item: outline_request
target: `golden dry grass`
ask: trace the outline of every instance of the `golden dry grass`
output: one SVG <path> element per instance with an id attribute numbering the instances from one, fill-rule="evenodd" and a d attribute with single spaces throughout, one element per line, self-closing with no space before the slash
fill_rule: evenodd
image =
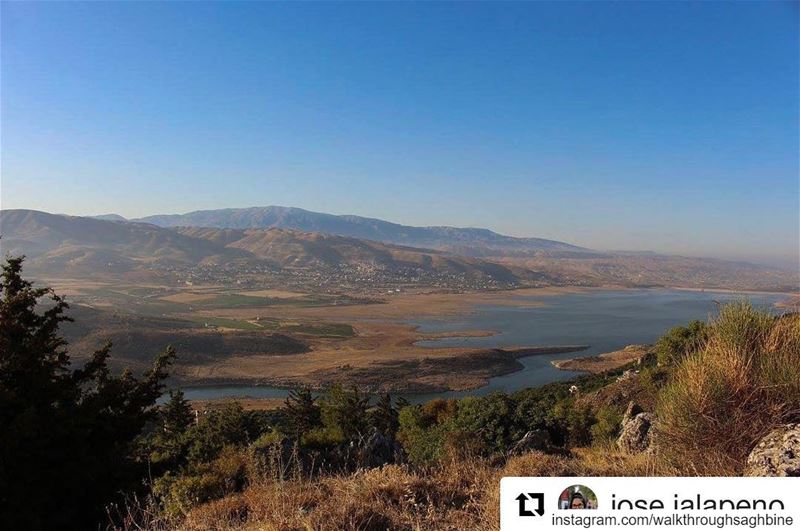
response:
<path id="1" fill-rule="evenodd" d="M 491 466 L 487 461 L 478 459 L 451 460 L 433 468 L 417 469 L 404 465 L 390 465 L 349 475 L 281 481 L 266 477 L 255 481 L 243 492 L 204 504 L 194 509 L 179 524 L 153 523 L 148 529 L 179 529 L 187 531 L 214 530 L 240 530 L 279 531 L 300 530 L 339 531 L 404 530 L 413 531 L 458 530 L 493 531 L 499 528 L 499 480 L 505 476 L 626 476 L 666 475 L 673 472 L 659 467 L 652 454 L 626 455 L 609 446 L 574 450 L 570 457 L 534 452 L 511 458 L 502 466 Z"/>
<path id="2" fill-rule="evenodd" d="M 740 475 L 746 457 L 757 441 L 777 426 L 800 419 L 800 315 L 796 314 L 777 319 L 742 302 L 724 306 L 718 318 L 711 322 L 708 343 L 695 354 L 688 357 L 677 368 L 670 383 L 659 396 L 657 439 L 668 460 L 685 473 L 701 475 Z"/>

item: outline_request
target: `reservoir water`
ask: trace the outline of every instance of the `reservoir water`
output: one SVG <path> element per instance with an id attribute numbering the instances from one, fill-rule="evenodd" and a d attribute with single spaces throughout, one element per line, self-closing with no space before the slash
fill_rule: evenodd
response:
<path id="1" fill-rule="evenodd" d="M 485 394 L 495 391 L 512 391 L 574 377 L 578 373 L 558 370 L 551 365 L 552 360 L 595 355 L 620 349 L 630 344 L 652 343 L 669 328 L 696 319 L 705 320 L 715 314 L 719 303 L 746 297 L 757 307 L 774 308 L 775 303 L 787 297 L 779 294 L 740 294 L 658 289 L 616 291 L 598 290 L 551 296 L 518 297 L 544 303 L 533 307 L 503 306 L 477 306 L 470 314 L 412 321 L 423 332 L 453 332 L 451 337 L 419 342 L 421 346 L 464 347 L 494 347 L 572 345 L 590 345 L 589 350 L 573 353 L 530 356 L 519 360 L 525 367 L 520 371 L 491 379 L 488 385 L 471 391 L 408 395 L 407 399 L 417 402 L 437 397 L 456 397 Z M 184 389 L 187 399 L 206 399 L 226 397 L 276 398 L 286 396 L 288 390 L 264 386 L 238 386 L 188 387 Z M 458 336 L 459 330 L 494 330 L 496 335 L 483 337 Z"/>

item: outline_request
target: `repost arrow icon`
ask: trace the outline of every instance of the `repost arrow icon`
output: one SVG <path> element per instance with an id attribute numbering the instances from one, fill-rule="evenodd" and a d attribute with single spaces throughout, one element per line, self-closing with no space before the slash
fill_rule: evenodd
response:
<path id="1" fill-rule="evenodd" d="M 534 516 L 537 514 L 541 517 L 544 513 L 544 504 L 543 493 L 527 493 L 527 497 L 525 493 L 521 493 L 515 498 L 518 502 L 519 506 L 518 508 L 520 516 Z M 536 508 L 532 511 L 526 509 L 526 503 L 528 499 L 537 501 Z"/>

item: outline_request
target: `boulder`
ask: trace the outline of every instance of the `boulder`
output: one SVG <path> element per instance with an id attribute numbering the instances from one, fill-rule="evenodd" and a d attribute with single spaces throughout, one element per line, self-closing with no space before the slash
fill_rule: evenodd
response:
<path id="1" fill-rule="evenodd" d="M 358 468 L 373 468 L 397 462 L 402 460 L 402 447 L 394 439 L 387 437 L 377 431 L 372 433 L 370 437 L 360 445 L 356 452 L 357 464 Z"/>
<path id="2" fill-rule="evenodd" d="M 764 437 L 755 447 L 748 456 L 744 473 L 745 476 L 794 477 L 800 477 L 800 423 L 786 425 L 774 430 Z"/>
<path id="3" fill-rule="evenodd" d="M 623 450 L 630 453 L 636 453 L 643 452 L 650 448 L 650 444 L 652 441 L 651 429 L 653 425 L 653 415 L 650 413 L 638 413 L 629 415 L 626 411 L 626 415 L 622 422 L 622 429 L 617 440 L 617 445 Z"/>
<path id="4" fill-rule="evenodd" d="M 643 409 L 637 404 L 633 401 L 630 401 L 623 416 L 622 423 L 623 425 L 628 422 L 634 419 L 638 414 L 643 412 Z"/>
<path id="5" fill-rule="evenodd" d="M 551 446 L 551 442 L 549 434 L 546 430 L 538 429 L 536 430 L 528 431 L 519 441 L 514 444 L 509 453 L 511 455 L 517 455 L 533 451 L 545 451 Z"/>

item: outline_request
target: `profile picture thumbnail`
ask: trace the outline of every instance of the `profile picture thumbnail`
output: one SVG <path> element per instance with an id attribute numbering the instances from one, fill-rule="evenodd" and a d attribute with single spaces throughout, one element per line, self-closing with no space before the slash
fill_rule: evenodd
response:
<path id="1" fill-rule="evenodd" d="M 598 505 L 597 498 L 594 492 L 588 487 L 584 485 L 573 485 L 563 490 L 559 497 L 558 505 L 559 509 L 570 509 L 574 510 L 589 509 L 597 509 Z"/>

